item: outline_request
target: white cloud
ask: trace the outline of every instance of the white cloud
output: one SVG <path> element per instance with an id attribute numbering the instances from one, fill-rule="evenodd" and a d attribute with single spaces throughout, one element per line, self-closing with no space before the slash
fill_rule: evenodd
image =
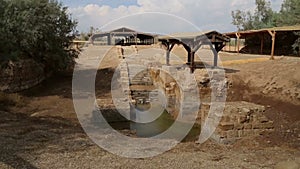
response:
<path id="1" fill-rule="evenodd" d="M 79 21 L 78 29 L 87 31 L 90 26 L 98 27 L 99 28 L 112 21 L 125 16 L 134 15 L 126 19 L 121 19 L 121 21 L 110 24 L 110 27 L 127 26 L 140 29 L 142 31 L 149 31 L 153 32 L 158 31 L 162 32 L 167 31 L 171 32 L 182 31 L 186 29 L 190 31 L 194 29 L 186 28 L 192 26 L 181 20 L 173 16 L 153 14 L 135 15 L 135 14 L 146 12 L 161 12 L 179 16 L 188 20 L 195 24 L 201 29 L 214 29 L 223 32 L 232 31 L 236 28 L 231 25 L 231 11 L 238 9 L 246 10 L 255 8 L 254 1 L 246 0 L 191 0 L 137 0 L 137 5 L 125 6 L 122 5 L 114 8 L 104 5 L 90 4 L 83 7 L 70 8 L 70 11 L 74 17 Z M 282 0 L 272 0 L 273 7 L 277 10 L 279 9 L 282 2 Z"/>

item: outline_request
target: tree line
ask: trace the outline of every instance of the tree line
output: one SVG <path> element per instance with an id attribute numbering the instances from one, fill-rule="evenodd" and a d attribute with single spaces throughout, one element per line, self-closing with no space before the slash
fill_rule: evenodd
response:
<path id="1" fill-rule="evenodd" d="M 271 3 L 270 1 L 262 0 L 255 0 L 256 7 L 254 11 L 242 11 L 240 10 L 232 11 L 232 20 L 233 18 L 232 24 L 236 26 L 239 31 L 266 28 L 282 26 L 288 26 L 300 24 L 300 1 L 298 0 L 284 0 L 281 6 L 281 8 L 279 12 L 274 11 L 271 7 Z"/>

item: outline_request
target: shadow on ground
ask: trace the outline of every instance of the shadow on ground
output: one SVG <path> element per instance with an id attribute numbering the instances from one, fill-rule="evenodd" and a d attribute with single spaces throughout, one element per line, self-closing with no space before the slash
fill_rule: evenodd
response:
<path id="1" fill-rule="evenodd" d="M 6 165 L 17 169 L 20 168 L 26 168 L 30 169 L 36 167 L 28 161 L 32 161 L 35 157 L 41 154 L 42 150 L 46 150 L 50 152 L 77 151 L 81 149 L 86 148 L 87 145 L 91 145 L 90 141 L 86 137 L 82 129 L 76 124 L 74 124 L 66 119 L 61 118 L 45 117 L 31 117 L 27 115 L 23 114 L 19 114 L 4 112 L 0 111 L 0 117 L 1 115 L 0 124 L 0 144 L 2 145 L 0 148 L 0 162 Z"/>

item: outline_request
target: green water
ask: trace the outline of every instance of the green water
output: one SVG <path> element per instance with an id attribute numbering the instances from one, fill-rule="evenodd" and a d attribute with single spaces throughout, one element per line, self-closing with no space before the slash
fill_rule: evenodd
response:
<path id="1" fill-rule="evenodd" d="M 124 129 L 133 131 L 135 132 L 137 137 L 147 138 L 155 136 L 160 134 L 169 129 L 173 124 L 175 120 L 174 119 L 167 111 L 164 111 L 159 118 L 158 117 L 155 121 L 148 123 L 142 123 L 128 122 L 116 124 L 113 125 L 118 127 L 115 128 L 118 130 L 124 130 Z M 195 141 L 197 140 L 200 133 L 200 126 L 195 124 L 183 141 Z M 147 105 L 139 105 L 138 108 L 140 110 L 147 110 Z M 182 125 L 186 125 L 183 122 Z"/>

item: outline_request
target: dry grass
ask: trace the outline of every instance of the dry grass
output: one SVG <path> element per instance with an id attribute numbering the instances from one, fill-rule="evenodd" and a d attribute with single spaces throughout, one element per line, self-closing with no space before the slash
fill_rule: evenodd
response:
<path id="1" fill-rule="evenodd" d="M 255 58 L 253 59 L 249 59 L 239 60 L 223 61 L 222 64 L 224 66 L 232 65 L 243 64 L 249 63 L 262 62 L 270 60 L 269 58 Z"/>

